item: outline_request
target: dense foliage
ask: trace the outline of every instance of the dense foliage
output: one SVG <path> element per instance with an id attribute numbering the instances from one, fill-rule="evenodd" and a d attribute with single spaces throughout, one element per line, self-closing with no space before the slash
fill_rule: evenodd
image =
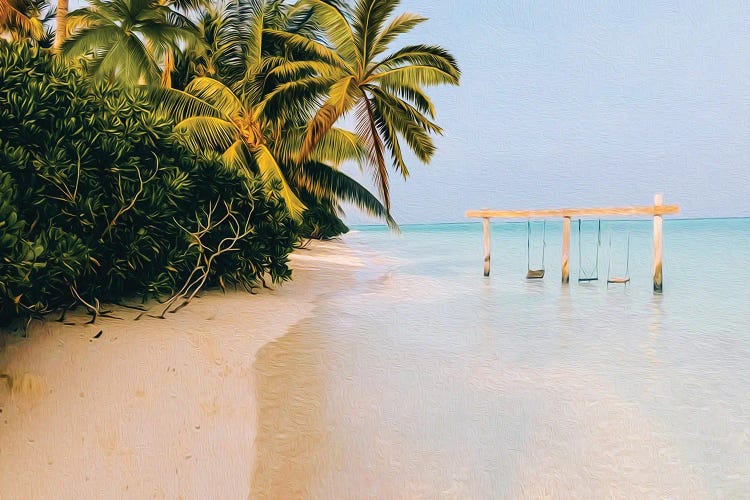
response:
<path id="1" fill-rule="evenodd" d="M 304 214 L 300 230 L 301 235 L 307 238 L 326 240 L 330 240 L 348 232 L 349 229 L 340 217 L 341 209 L 329 200 L 318 201 L 311 197 L 308 199 L 303 198 L 307 206 L 307 209 Z"/>
<path id="2" fill-rule="evenodd" d="M 99 312 L 99 303 L 129 296 L 172 297 L 167 304 L 187 303 L 203 286 L 241 286 L 251 289 L 268 276 L 275 281 L 289 278 L 286 257 L 300 237 L 329 239 L 347 231 L 340 206 L 347 202 L 398 229 L 390 213 L 389 168 L 405 178 L 409 175 L 404 153 L 409 149 L 417 160 L 428 164 L 435 151 L 431 136 L 441 133 L 426 87 L 458 84 L 460 71 L 452 55 L 441 47 L 417 44 L 393 48 L 400 37 L 427 19 L 411 13 L 395 14 L 400 0 L 87 0 L 71 13 L 66 0 L 0 0 L 0 303 L 0 322 L 79 304 Z M 340 169 L 347 162 L 371 173 L 379 198 Z M 342 128 L 347 116 L 355 119 L 354 130 Z"/>
<path id="3" fill-rule="evenodd" d="M 268 273 L 273 281 L 288 279 L 287 256 L 297 239 L 298 224 L 291 219 L 281 198 L 257 177 L 231 169 L 216 154 L 196 155 L 171 138 L 173 123 L 152 113 L 145 92 L 95 84 L 36 47 L 0 42 L 0 209 L 0 323 L 20 314 L 42 313 L 77 302 L 115 301 L 127 296 L 168 296 L 182 287 L 198 267 L 205 275 L 205 285 L 257 287 Z"/>
<path id="4" fill-rule="evenodd" d="M 199 28 L 207 44 L 203 56 L 178 57 L 177 84 L 189 80 L 182 90 L 166 87 L 150 88 L 160 108 L 178 121 L 175 130 L 189 147 L 196 151 L 214 150 L 221 153 L 225 161 L 236 169 L 258 172 L 266 179 L 281 183 L 281 192 L 293 217 L 301 218 L 309 207 L 300 200 L 307 193 L 313 195 L 313 204 L 337 205 L 339 201 L 349 202 L 395 226 L 386 208 L 373 194 L 338 168 L 344 161 L 361 162 L 367 157 L 364 144 L 358 134 L 333 126 L 318 138 L 314 146 L 302 158 L 300 154 L 307 123 L 312 117 L 324 85 L 313 85 L 309 92 L 297 93 L 294 102 L 280 103 L 274 96 L 287 85 L 290 74 L 295 81 L 301 77 L 299 70 L 286 67 L 290 64 L 304 68 L 315 62 L 319 51 L 286 47 L 275 34 L 280 32 L 302 36 L 298 16 L 278 2 L 274 4 L 248 1 L 228 6 L 223 11 L 202 17 Z M 191 60 L 193 65 L 184 66 L 185 59 Z M 309 69 L 303 69 L 309 80 Z M 310 19 L 311 11 L 303 18 Z"/>

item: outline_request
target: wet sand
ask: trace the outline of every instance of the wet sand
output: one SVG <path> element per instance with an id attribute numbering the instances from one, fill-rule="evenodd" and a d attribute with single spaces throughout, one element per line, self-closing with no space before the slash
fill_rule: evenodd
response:
<path id="1" fill-rule="evenodd" d="M 292 257 L 294 280 L 272 291 L 263 290 L 258 294 L 210 292 L 166 320 L 149 318 L 133 321 L 138 311 L 120 310 L 115 312 L 125 320 L 101 319 L 94 325 L 83 325 L 88 316 L 68 315 L 77 327 L 51 322 L 33 324 L 26 339 L 12 338 L 0 353 L 0 372 L 12 376 L 12 390 L 6 380 L 0 378 L 0 499 L 73 498 L 248 498 L 256 459 L 255 445 L 258 411 L 253 363 L 260 347 L 284 335 L 290 327 L 313 312 L 316 302 L 326 293 L 345 288 L 360 260 L 342 243 L 332 242 L 297 251 Z"/>

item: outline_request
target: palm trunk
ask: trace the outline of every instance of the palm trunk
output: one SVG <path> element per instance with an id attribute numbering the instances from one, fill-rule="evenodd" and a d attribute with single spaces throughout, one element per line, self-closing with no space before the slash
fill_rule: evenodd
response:
<path id="1" fill-rule="evenodd" d="M 58 53 L 66 37 L 67 33 L 68 0 L 58 0 L 56 16 L 56 30 L 54 44 L 54 51 Z"/>
<path id="2" fill-rule="evenodd" d="M 171 73 L 174 68 L 174 55 L 172 47 L 167 47 L 165 51 L 164 58 L 164 65 L 161 77 L 161 85 L 166 88 L 171 88 Z M 168 4 L 169 0 L 159 0 L 159 5 L 164 6 Z"/>
<path id="3" fill-rule="evenodd" d="M 171 73 L 174 68 L 174 56 L 172 48 L 168 48 L 165 53 L 164 58 L 164 66 L 161 78 L 161 85 L 166 88 L 171 88 Z"/>

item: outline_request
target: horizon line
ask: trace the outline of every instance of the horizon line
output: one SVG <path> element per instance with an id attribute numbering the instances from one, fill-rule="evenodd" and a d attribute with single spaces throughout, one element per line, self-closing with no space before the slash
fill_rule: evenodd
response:
<path id="1" fill-rule="evenodd" d="M 665 221 L 669 220 L 674 221 L 692 221 L 715 220 L 733 220 L 750 219 L 750 215 L 745 216 L 709 217 L 669 217 L 664 219 Z M 424 222 L 399 224 L 399 227 L 416 226 L 451 225 L 482 224 L 480 220 L 471 220 L 459 222 L 436 222 L 432 223 Z M 649 217 L 633 219 L 617 219 L 607 218 L 602 220 L 616 222 L 648 222 Z M 369 223 L 367 224 L 351 224 L 350 227 L 387 227 L 387 223 Z M 505 220 L 500 223 L 507 224 L 526 224 L 526 220 Z M 596 218 L 587 218 L 581 220 L 592 220 L 590 221 L 601 220 Z M 537 219 L 532 220 L 537 221 Z"/>

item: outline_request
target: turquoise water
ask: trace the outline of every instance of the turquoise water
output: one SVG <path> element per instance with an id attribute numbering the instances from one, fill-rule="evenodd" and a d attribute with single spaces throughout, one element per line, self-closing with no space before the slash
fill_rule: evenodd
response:
<path id="1" fill-rule="evenodd" d="M 578 232 L 574 221 L 571 245 L 571 283 L 560 285 L 561 224 L 547 223 L 544 280 L 526 281 L 527 224 L 492 224 L 492 276 L 482 277 L 482 224 L 406 226 L 397 237 L 380 228 L 358 227 L 343 239 L 366 262 L 347 293 L 333 294 L 320 304 L 314 317 L 288 338 L 279 360 L 299 366 L 305 380 L 316 387 L 314 397 L 295 398 L 302 414 L 318 416 L 285 432 L 319 436 L 313 451 L 293 458 L 306 463 L 303 490 L 309 498 L 739 498 L 750 494 L 750 219 L 664 220 L 664 294 L 652 293 L 651 221 L 603 222 L 599 261 L 599 282 L 578 285 Z M 583 227 L 583 260 L 591 270 L 596 250 L 596 223 L 588 220 Z M 628 233 L 630 285 L 605 285 L 611 254 L 613 274 L 624 274 Z M 541 239 L 538 232 L 531 246 L 536 259 Z"/>

